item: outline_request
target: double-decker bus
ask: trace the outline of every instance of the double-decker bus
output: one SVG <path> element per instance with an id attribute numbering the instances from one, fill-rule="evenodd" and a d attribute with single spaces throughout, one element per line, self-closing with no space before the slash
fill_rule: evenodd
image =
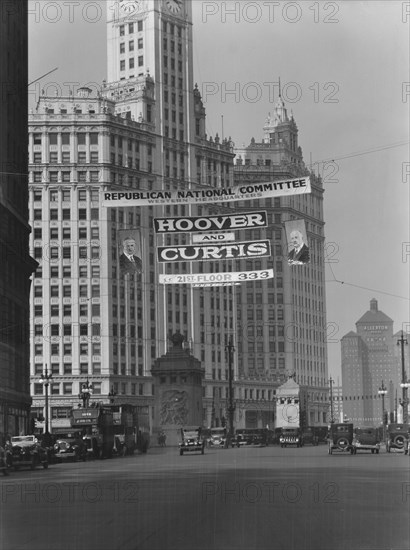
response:
<path id="1" fill-rule="evenodd" d="M 87 408 L 72 409 L 71 414 L 71 426 L 76 430 L 80 430 L 81 435 L 86 447 L 86 451 L 88 456 L 96 458 L 108 458 L 112 456 L 114 442 L 113 419 L 112 411 L 106 407 L 89 407 Z"/>
<path id="2" fill-rule="evenodd" d="M 107 406 L 112 412 L 113 416 L 114 440 L 113 450 L 115 454 L 122 456 L 133 454 L 137 450 L 146 453 L 149 446 L 150 437 L 149 434 L 149 421 L 148 408 L 126 403 L 116 404 L 112 403 Z"/>

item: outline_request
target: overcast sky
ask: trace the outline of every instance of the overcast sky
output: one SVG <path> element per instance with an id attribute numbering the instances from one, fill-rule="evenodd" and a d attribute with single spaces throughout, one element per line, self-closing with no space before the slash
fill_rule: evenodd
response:
<path id="1" fill-rule="evenodd" d="M 325 191 L 326 276 L 329 371 L 336 378 L 340 372 L 340 339 L 348 332 L 355 329 L 355 323 L 369 307 L 370 299 L 377 298 L 380 309 L 394 320 L 394 330 L 410 329 L 409 287 L 410 243 L 409 216 L 409 106 L 410 102 L 409 45 L 410 3 L 398 1 L 288 2 L 222 2 L 194 0 L 194 73 L 206 106 L 208 135 L 222 134 L 222 116 L 224 137 L 231 136 L 236 145 L 249 144 L 252 137 L 261 142 L 264 122 L 277 97 L 277 84 L 280 77 L 286 106 L 293 111 L 306 164 L 315 163 L 313 168 L 323 176 Z M 29 88 L 31 104 L 35 102 L 39 88 L 56 81 L 64 93 L 68 92 L 67 82 L 79 83 L 100 82 L 106 77 L 106 52 L 105 3 L 82 0 L 79 8 L 76 2 L 48 2 L 30 1 L 30 81 L 57 67 L 55 72 Z"/>

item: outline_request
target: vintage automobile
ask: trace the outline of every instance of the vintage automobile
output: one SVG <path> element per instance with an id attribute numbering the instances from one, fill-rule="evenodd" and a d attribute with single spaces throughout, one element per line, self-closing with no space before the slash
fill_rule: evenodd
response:
<path id="1" fill-rule="evenodd" d="M 267 430 L 263 428 L 258 428 L 254 430 L 253 437 L 252 445 L 257 446 L 267 446 L 268 444 L 268 430 Z"/>
<path id="2" fill-rule="evenodd" d="M 67 436 L 62 436 L 57 438 L 54 447 L 54 455 L 56 460 L 60 462 L 67 460 L 77 461 L 80 460 L 85 461 L 87 457 L 86 447 L 84 443 L 80 437 L 73 434 L 67 434 Z"/>
<path id="3" fill-rule="evenodd" d="M 358 427 L 354 429 L 354 434 L 352 443 L 354 450 L 354 454 L 361 450 L 370 450 L 372 454 L 374 453 L 379 454 L 381 441 L 380 436 L 380 432 L 377 428 L 369 427 Z"/>
<path id="4" fill-rule="evenodd" d="M 181 456 L 186 452 L 201 452 L 201 454 L 204 454 L 205 445 L 205 441 L 202 436 L 201 431 L 201 427 L 194 426 L 196 427 L 189 427 L 181 428 L 181 441 L 179 444 L 179 452 Z"/>
<path id="5" fill-rule="evenodd" d="M 236 429 L 234 438 L 232 438 L 231 443 L 234 448 L 234 446 L 238 447 L 254 445 L 260 445 L 262 440 L 262 439 L 258 433 L 258 429 L 245 428 L 241 429 Z"/>
<path id="6" fill-rule="evenodd" d="M 333 452 L 350 452 L 350 454 L 354 454 L 353 439 L 353 423 L 334 423 L 336 424 L 331 424 L 328 435 L 328 454 L 333 454 Z"/>
<path id="7" fill-rule="evenodd" d="M 34 435 L 23 435 L 21 436 L 14 436 L 11 438 L 12 454 L 12 461 L 14 469 L 17 470 L 21 467 L 27 466 L 34 470 L 36 466 L 42 465 L 44 469 L 48 468 L 49 463 L 46 449 L 40 446 L 37 439 Z"/>
<path id="8" fill-rule="evenodd" d="M 227 430 L 223 426 L 218 428 L 211 428 L 210 433 L 208 440 L 208 447 L 226 448 L 227 444 Z"/>
<path id="9" fill-rule="evenodd" d="M 303 447 L 303 439 L 302 432 L 300 428 L 282 428 L 281 436 L 280 434 L 279 438 L 279 442 L 282 448 L 291 445 L 296 445 L 296 447 Z"/>
<path id="10" fill-rule="evenodd" d="M 410 427 L 408 424 L 395 423 L 388 425 L 387 429 L 386 438 L 386 451 L 390 453 L 392 449 L 396 449 L 403 450 L 406 455 L 408 453 L 409 433 Z"/>
<path id="11" fill-rule="evenodd" d="M 308 427 L 310 426 L 303 428 L 302 431 L 303 445 L 310 444 L 316 447 L 319 443 L 319 439 L 317 435 L 316 436 L 315 428 L 313 427 Z"/>

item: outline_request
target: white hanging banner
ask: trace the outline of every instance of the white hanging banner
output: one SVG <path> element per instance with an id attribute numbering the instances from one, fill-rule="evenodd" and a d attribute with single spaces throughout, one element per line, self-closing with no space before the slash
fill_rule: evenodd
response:
<path id="1" fill-rule="evenodd" d="M 107 207 L 118 207 L 139 206 L 206 203 L 227 202 L 278 197 L 281 196 L 290 196 L 307 193 L 311 193 L 310 177 L 300 178 L 270 182 L 249 183 L 227 188 L 204 188 L 195 190 L 189 189 L 174 191 L 153 190 L 151 191 L 132 191 L 104 192 L 103 197 L 102 206 Z"/>
<path id="2" fill-rule="evenodd" d="M 271 244 L 269 240 L 261 240 L 259 241 L 251 241 L 231 243 L 218 243 L 202 245 L 189 245 L 162 247 L 157 247 L 157 256 L 158 262 L 176 262 L 233 259 L 250 258 L 262 257 L 271 255 Z"/>
<path id="3" fill-rule="evenodd" d="M 267 269 L 265 270 L 248 271 L 238 272 L 206 273 L 188 274 L 175 274 L 171 275 L 165 274 L 159 274 L 159 284 L 191 284 L 194 286 L 198 285 L 225 284 L 238 283 L 257 280 L 263 280 L 270 279 L 274 277 L 273 269 Z"/>
<path id="4" fill-rule="evenodd" d="M 195 234 L 197 233 L 192 234 L 192 243 L 199 243 L 222 242 L 230 242 L 235 240 L 235 234 L 231 232 L 225 232 L 221 233 L 201 234 Z"/>

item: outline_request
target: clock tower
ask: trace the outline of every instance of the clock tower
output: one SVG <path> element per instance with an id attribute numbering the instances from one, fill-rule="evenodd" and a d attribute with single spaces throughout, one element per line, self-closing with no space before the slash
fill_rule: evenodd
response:
<path id="1" fill-rule="evenodd" d="M 194 87 L 192 53 L 192 11 L 191 0 L 116 0 L 107 2 L 108 50 L 108 68 L 107 75 L 108 79 L 105 90 L 107 97 L 116 101 L 117 114 L 154 125 L 156 132 L 165 137 L 181 141 L 190 141 L 188 118 L 193 115 L 192 94 Z"/>

